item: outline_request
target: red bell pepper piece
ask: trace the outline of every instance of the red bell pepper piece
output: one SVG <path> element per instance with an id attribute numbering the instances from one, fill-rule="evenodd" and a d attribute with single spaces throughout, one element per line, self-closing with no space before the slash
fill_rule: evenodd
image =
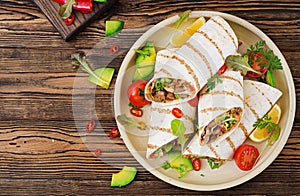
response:
<path id="1" fill-rule="evenodd" d="M 92 12 L 93 6 L 92 0 L 76 0 L 76 2 L 77 4 L 72 7 L 75 10 L 77 10 L 83 13 L 84 14 L 86 14 Z M 60 4 L 64 4 L 68 1 L 66 0 L 53 0 L 56 2 Z"/>

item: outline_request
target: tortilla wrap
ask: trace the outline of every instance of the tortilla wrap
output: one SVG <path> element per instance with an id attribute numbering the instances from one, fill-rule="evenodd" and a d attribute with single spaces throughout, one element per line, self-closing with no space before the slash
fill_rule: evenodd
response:
<path id="1" fill-rule="evenodd" d="M 275 88 L 263 83 L 249 80 L 244 80 L 244 101 L 245 107 L 243 116 L 241 121 L 238 127 L 234 130 L 232 134 L 224 140 L 220 142 L 214 142 L 208 145 L 201 146 L 199 140 L 199 136 L 197 133 L 192 139 L 187 146 L 183 154 L 187 157 L 205 157 L 223 160 L 229 160 L 233 158 L 234 152 L 248 137 L 254 129 L 253 125 L 257 120 L 257 119 L 261 118 L 271 109 L 281 96 L 282 92 Z"/>
<path id="2" fill-rule="evenodd" d="M 183 46 L 172 52 L 168 51 L 162 52 L 157 54 L 157 59 L 161 59 L 156 64 L 157 69 L 154 76 L 146 86 L 145 93 L 145 98 L 150 101 L 160 103 L 169 104 L 173 104 L 185 102 L 195 97 L 200 90 L 206 85 L 208 79 L 214 75 L 224 63 L 227 56 L 236 54 L 238 46 L 238 41 L 233 31 L 228 23 L 222 18 L 218 16 L 213 16 L 201 27 L 189 39 Z M 176 96 L 172 98 L 161 98 L 156 95 L 156 88 L 155 84 L 160 78 L 171 78 L 171 79 L 184 81 L 182 85 L 186 87 L 183 92 L 176 92 L 174 88 L 164 91 L 176 94 L 180 94 L 180 97 Z"/>
<path id="3" fill-rule="evenodd" d="M 179 119 L 183 122 L 186 129 L 185 134 L 187 136 L 191 136 L 194 132 L 194 123 L 196 108 L 191 106 L 187 103 L 178 104 L 173 106 L 166 106 L 162 107 L 160 104 L 152 103 L 151 108 L 150 127 L 147 149 L 146 156 L 148 159 L 154 157 L 150 156 L 157 150 L 169 143 L 176 140 L 178 137 L 172 134 L 171 124 L 172 120 L 177 118 L 172 114 L 172 110 L 175 108 L 181 109 L 183 116 Z"/>
<path id="4" fill-rule="evenodd" d="M 198 125 L 200 145 L 204 145 L 210 143 L 214 141 L 219 141 L 226 138 L 231 134 L 235 127 L 237 127 L 241 120 L 244 109 L 243 81 L 243 77 L 240 72 L 236 71 L 227 71 L 219 77 L 222 83 L 218 83 L 215 88 L 208 92 L 206 91 L 207 89 L 205 88 L 200 92 L 198 108 Z"/>

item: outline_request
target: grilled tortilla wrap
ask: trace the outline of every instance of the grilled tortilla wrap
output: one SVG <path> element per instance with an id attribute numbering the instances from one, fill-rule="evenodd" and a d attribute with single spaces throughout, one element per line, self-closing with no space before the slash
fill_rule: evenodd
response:
<path id="1" fill-rule="evenodd" d="M 183 154 L 187 157 L 205 157 L 223 160 L 230 160 L 233 156 L 236 149 L 244 142 L 254 129 L 253 125 L 258 119 L 263 117 L 274 105 L 278 100 L 282 94 L 282 92 L 275 88 L 263 83 L 249 80 L 244 80 L 244 100 L 245 108 L 243 116 L 241 121 L 239 125 L 230 136 L 220 142 L 214 142 L 210 144 L 202 146 L 200 144 L 199 138 L 199 134 L 196 134 L 187 146 Z"/>
<path id="2" fill-rule="evenodd" d="M 219 76 L 222 83 L 218 83 L 215 88 L 208 92 L 206 87 L 200 92 L 198 108 L 198 124 L 199 136 L 200 144 L 203 145 L 207 144 L 224 139 L 230 135 L 234 129 L 240 123 L 244 109 L 243 81 L 243 78 L 240 72 L 236 71 L 226 71 L 223 75 Z"/>
<path id="3" fill-rule="evenodd" d="M 172 120 L 177 118 L 172 114 L 172 110 L 175 108 L 181 109 L 183 116 L 179 119 L 183 122 L 186 129 L 185 134 L 187 136 L 194 134 L 194 120 L 195 116 L 196 108 L 191 106 L 187 103 L 183 103 L 172 106 L 166 106 L 162 107 L 160 104 L 152 103 L 151 107 L 150 128 L 147 149 L 146 155 L 147 159 L 156 157 L 160 154 L 156 154 L 157 156 L 154 156 L 156 151 L 156 153 L 163 153 L 164 148 L 168 144 L 174 145 L 178 137 L 172 134 L 171 124 Z"/>
<path id="4" fill-rule="evenodd" d="M 227 56 L 237 53 L 238 43 L 236 36 L 228 23 L 222 18 L 218 16 L 214 16 L 209 19 L 185 44 L 174 52 L 158 53 L 156 57 L 161 59 L 161 61 L 155 65 L 159 67 L 156 71 L 154 76 L 147 85 L 145 91 L 145 98 L 150 101 L 154 102 L 174 104 L 187 101 L 195 97 L 198 92 L 204 87 L 207 82 L 207 79 L 214 75 L 224 63 Z"/>

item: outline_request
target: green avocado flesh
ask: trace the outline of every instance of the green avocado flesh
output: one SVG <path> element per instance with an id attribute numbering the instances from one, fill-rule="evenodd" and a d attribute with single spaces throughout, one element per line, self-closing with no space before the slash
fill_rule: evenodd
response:
<path id="1" fill-rule="evenodd" d="M 124 22 L 122 21 L 116 20 L 114 21 L 106 21 L 106 25 L 105 36 L 108 37 L 113 35 L 122 30 L 123 26 L 124 26 Z"/>
<path id="2" fill-rule="evenodd" d="M 133 81 L 140 80 L 150 80 L 153 76 L 154 68 L 156 57 L 156 51 L 153 42 L 147 42 L 146 45 L 139 51 L 147 53 L 148 55 L 136 52 L 138 53 L 138 54 L 136 58 L 136 70 L 134 74 Z"/>
<path id="3" fill-rule="evenodd" d="M 186 158 L 183 157 L 181 153 L 182 152 L 175 151 L 174 152 L 170 152 L 168 155 L 169 160 L 171 168 L 172 167 L 180 167 L 184 166 L 186 169 L 186 171 L 190 171 L 193 170 L 193 167 L 190 159 Z"/>
<path id="4" fill-rule="evenodd" d="M 137 169 L 133 167 L 130 167 L 124 166 L 122 170 L 120 172 L 113 174 L 112 175 L 111 185 L 112 187 L 115 186 L 120 187 L 125 186 L 132 182 L 134 179 L 136 175 L 137 171 Z"/>
<path id="5" fill-rule="evenodd" d="M 89 76 L 88 79 L 91 82 L 95 84 L 103 87 L 107 89 L 108 88 L 109 88 L 110 83 L 112 79 L 115 69 L 113 68 L 99 68 L 95 70 L 94 71 L 94 72 L 98 77 L 104 81 L 105 82 L 99 81 L 92 75 Z"/>

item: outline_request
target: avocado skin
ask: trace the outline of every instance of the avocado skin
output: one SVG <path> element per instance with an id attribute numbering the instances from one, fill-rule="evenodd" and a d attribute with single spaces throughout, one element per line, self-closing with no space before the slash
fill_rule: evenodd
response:
<path id="1" fill-rule="evenodd" d="M 137 173 L 137 169 L 134 167 L 132 167 L 124 166 L 122 170 L 120 172 L 113 174 L 112 173 L 111 187 L 122 187 L 127 185 L 133 181 Z"/>

